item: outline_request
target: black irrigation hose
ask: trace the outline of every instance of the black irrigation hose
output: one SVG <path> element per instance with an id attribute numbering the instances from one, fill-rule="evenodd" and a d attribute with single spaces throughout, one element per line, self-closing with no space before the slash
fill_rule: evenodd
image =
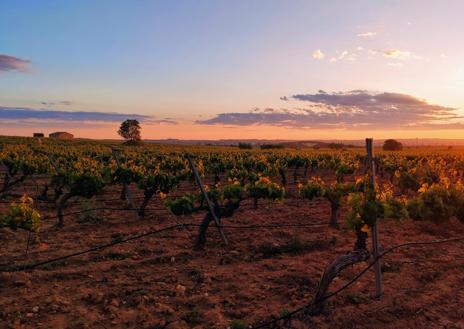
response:
<path id="1" fill-rule="evenodd" d="M 147 232 L 123 239 L 119 239 L 112 242 L 70 254 L 32 264 L 25 265 L 20 268 L 13 269 L 12 271 L 21 271 L 30 270 L 40 266 L 73 257 L 107 248 L 119 244 L 139 239 L 148 236 L 178 228 L 191 227 L 200 227 L 200 224 L 194 224 L 188 223 L 186 224 L 179 224 L 170 226 L 157 230 Z M 387 254 L 397 249 L 404 247 L 411 246 L 428 245 L 452 242 L 464 241 L 464 237 L 457 237 L 453 238 L 425 241 L 415 241 L 398 244 L 388 248 L 382 252 L 370 262 L 367 266 L 348 282 L 335 291 L 324 296 L 319 302 L 322 302 L 338 294 L 353 284 L 371 268 L 376 262 Z M 245 229 L 266 228 L 289 227 L 295 227 L 316 226 L 319 224 L 272 224 L 268 225 L 246 225 L 248 226 L 221 225 L 221 228 L 230 229 Z M 285 315 L 267 322 L 252 327 L 253 329 L 264 328 L 274 325 L 283 320 L 289 319 L 294 315 L 308 309 L 314 306 L 314 301 L 301 307 Z"/>
<path id="2" fill-rule="evenodd" d="M 412 246 L 425 245 L 438 244 L 452 242 L 464 241 L 464 235 L 463 237 L 459 237 L 426 241 L 418 241 L 408 242 L 400 244 L 395 245 L 388 248 L 382 252 L 376 257 L 362 270 L 353 278 L 338 289 L 324 296 L 319 302 L 323 302 L 343 291 L 354 283 L 362 276 L 380 259 L 387 254 L 395 250 L 403 247 Z M 294 315 L 305 310 L 309 309 L 314 306 L 314 301 L 299 308 L 280 317 L 256 326 L 252 326 L 252 329 L 265 328 L 274 325 L 283 320 L 288 320 Z"/>
<path id="3" fill-rule="evenodd" d="M 104 210 L 125 211 L 139 211 L 139 208 L 118 208 L 102 207 L 98 207 L 96 208 L 92 208 L 80 210 L 73 212 L 62 214 L 63 217 L 71 216 L 72 215 L 76 215 L 88 212 Z M 162 208 L 146 208 L 145 211 L 170 211 L 166 208 L 164 207 Z M 46 216 L 42 218 L 45 220 L 56 219 L 60 216 Z M 251 205 L 243 205 L 239 208 L 241 209 L 245 209 L 251 207 L 255 207 Z"/>
<path id="4" fill-rule="evenodd" d="M 102 199 L 93 199 L 93 201 L 98 202 L 126 202 L 118 197 L 114 197 L 116 198 Z M 46 204 L 50 204 L 52 205 L 56 204 L 56 201 L 50 200 L 45 200 L 37 199 L 37 197 L 33 197 L 34 201 L 38 203 Z M 81 200 L 74 200 L 69 202 L 69 204 L 75 205 L 79 205 L 83 204 L 88 200 L 83 199 Z M 130 200 L 135 201 L 143 201 L 144 197 L 142 196 L 140 197 L 134 197 Z M 15 200 L 10 201 L 4 200 L 0 200 L 0 204 L 8 204 L 15 201 Z"/>
<path id="5" fill-rule="evenodd" d="M 185 223 L 187 224 L 179 224 L 166 227 L 158 230 L 154 230 L 123 239 L 118 239 L 112 242 L 77 252 L 43 261 L 37 263 L 20 266 L 10 271 L 21 271 L 33 269 L 37 267 L 58 261 L 103 249 L 119 244 L 138 239 L 148 236 L 178 228 L 193 227 L 201 227 L 201 224 Z M 245 229 L 272 228 L 295 227 L 313 227 L 326 226 L 326 224 L 320 224 L 312 223 L 310 224 L 277 224 L 255 225 L 220 225 L 220 228 L 229 229 Z M 3 268 L 8 268 L 10 265 L 7 265 Z"/>
<path id="6" fill-rule="evenodd" d="M 92 201 L 99 202 L 122 202 L 126 200 L 122 200 L 118 197 L 114 197 L 116 198 L 106 199 L 95 199 Z M 282 202 L 283 203 L 285 203 L 285 201 L 302 201 L 306 200 L 306 199 L 296 196 L 297 197 L 293 196 L 286 195 L 286 196 Z M 52 205 L 56 204 L 56 201 L 50 200 L 42 200 L 35 198 L 34 197 L 34 201 L 38 203 L 46 204 L 50 204 Z M 80 200 L 82 201 L 74 200 L 69 202 L 70 205 L 79 205 L 84 204 L 86 200 Z M 1 200 L 0 198 L 0 204 L 11 204 L 11 202 L 15 202 L 17 200 L 6 201 L 8 200 Z M 140 197 L 134 197 L 130 200 L 135 201 L 143 201 L 144 197 L 142 196 Z M 250 200 L 254 199 L 250 197 L 248 197 L 243 199 L 243 201 Z M 176 195 L 172 194 L 172 195 L 176 197 Z M 20 195 L 17 196 L 20 197 Z"/>
<path id="7" fill-rule="evenodd" d="M 311 223 L 307 224 L 268 224 L 258 225 L 260 224 L 252 225 L 220 225 L 219 227 L 223 229 L 234 229 L 239 230 L 244 229 L 242 230 L 255 229 L 276 228 L 283 228 L 287 227 L 291 228 L 316 227 L 327 227 L 329 226 L 325 223 Z"/>
<path id="8" fill-rule="evenodd" d="M 91 248 L 77 252 L 54 258 L 43 261 L 36 263 L 24 265 L 13 269 L 12 272 L 30 270 L 35 268 L 41 266 L 58 261 L 77 256 L 107 248 L 115 245 L 142 238 L 151 235 L 171 230 L 185 226 L 184 224 L 177 224 L 179 225 L 174 225 L 163 228 L 158 230 L 154 230 L 123 239 L 118 239 L 112 242 Z"/>
<path id="9" fill-rule="evenodd" d="M 139 209 L 137 208 L 115 208 L 103 207 L 99 207 L 97 208 L 93 208 L 66 213 L 62 215 L 64 217 L 74 215 L 76 215 L 88 212 L 104 210 L 119 211 L 139 211 Z M 165 208 L 147 208 L 149 209 L 145 209 L 145 211 L 159 211 L 168 210 Z M 46 216 L 42 218 L 45 220 L 56 219 L 60 216 Z"/>
<path id="10" fill-rule="evenodd" d="M 457 237 L 445 239 L 441 239 L 426 241 L 416 241 L 399 244 L 392 246 L 383 251 L 369 263 L 369 265 L 355 277 L 343 286 L 337 290 L 325 296 L 324 299 L 330 298 L 351 285 L 360 277 L 365 273 L 380 259 L 387 254 L 395 250 L 403 247 L 412 246 L 426 245 L 437 244 L 452 242 L 464 241 L 464 236 L 462 237 Z"/>

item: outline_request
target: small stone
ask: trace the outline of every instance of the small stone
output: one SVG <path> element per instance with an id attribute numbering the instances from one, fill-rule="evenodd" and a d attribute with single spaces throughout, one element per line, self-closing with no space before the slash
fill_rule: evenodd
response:
<path id="1" fill-rule="evenodd" d="M 175 263 L 175 257 L 171 257 L 170 261 L 173 263 L 174 261 Z"/>
<path id="2" fill-rule="evenodd" d="M 26 317 L 31 318 L 29 317 L 33 317 L 34 314 L 32 313 L 28 313 L 27 312 Z"/>
<path id="3" fill-rule="evenodd" d="M 37 313 L 39 311 L 39 307 L 38 306 L 34 306 L 32 309 L 33 314 L 34 313 Z"/>
<path id="4" fill-rule="evenodd" d="M 155 306 L 155 311 L 159 313 L 170 314 L 174 314 L 175 312 L 171 307 L 165 304 L 161 303 L 156 303 Z"/>
<path id="5" fill-rule="evenodd" d="M 185 293 L 186 289 L 186 287 L 182 285 L 178 284 L 176 287 L 176 290 L 182 293 Z"/>

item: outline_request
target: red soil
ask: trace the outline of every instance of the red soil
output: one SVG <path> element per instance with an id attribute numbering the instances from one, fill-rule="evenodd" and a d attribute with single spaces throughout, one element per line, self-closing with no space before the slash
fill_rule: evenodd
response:
<path id="1" fill-rule="evenodd" d="M 325 266 L 336 257 L 351 250 L 354 243 L 354 234 L 348 230 L 335 230 L 324 227 L 239 230 L 225 230 L 231 246 L 224 246 L 215 227 L 210 228 L 205 250 L 196 252 L 192 248 L 197 228 L 178 229 L 44 266 L 28 272 L 0 273 L 0 328 L 229 328 L 234 320 L 240 320 L 249 325 L 257 324 L 285 312 L 299 307 L 310 301 Z M 380 300 L 373 299 L 374 277 L 372 269 L 352 286 L 330 300 L 324 313 L 305 323 L 294 320 L 291 328 L 464 328 L 464 242 L 404 248 L 387 255 L 383 261 L 384 294 Z M 106 219 L 100 223 L 77 223 L 78 215 L 67 217 L 63 229 L 52 228 L 54 221 L 46 221 L 39 243 L 32 244 L 26 260 L 25 253 L 27 233 L 22 231 L 13 232 L 5 229 L 0 231 L 0 261 L 3 265 L 13 262 L 19 264 L 42 260 L 108 242 L 119 236 L 131 235 L 181 222 L 200 223 L 204 214 L 179 219 L 168 213 L 157 200 L 149 205 L 162 210 L 149 211 L 145 220 L 139 220 L 134 212 L 99 211 L 99 215 Z M 248 200 L 231 219 L 225 219 L 224 224 L 243 225 L 281 223 L 328 223 L 329 207 L 324 201 L 311 202 L 291 198 L 282 204 L 262 202 L 256 211 Z M 386 220 L 379 225 L 381 244 L 385 247 L 407 241 L 426 240 L 464 235 L 464 225 L 454 221 L 440 225 L 424 222 L 406 221 L 399 225 Z M 330 289 L 337 289 L 367 265 L 360 264 L 344 271 Z M 96 202 L 111 207 L 122 207 L 123 201 Z M 40 205 L 41 213 L 52 215 L 54 206 Z M 65 212 L 80 210 L 76 203 Z M 107 194 L 99 199 L 109 199 Z"/>

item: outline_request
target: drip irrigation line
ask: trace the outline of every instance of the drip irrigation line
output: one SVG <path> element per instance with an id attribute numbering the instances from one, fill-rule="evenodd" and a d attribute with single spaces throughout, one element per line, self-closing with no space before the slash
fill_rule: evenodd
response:
<path id="1" fill-rule="evenodd" d="M 392 246 L 386 249 L 382 252 L 376 257 L 357 275 L 343 286 L 337 290 L 325 296 L 324 299 L 329 298 L 337 294 L 351 285 L 365 273 L 380 259 L 387 254 L 395 250 L 403 247 L 424 245 L 428 245 L 439 244 L 443 243 L 464 241 L 464 236 L 462 237 L 457 237 L 445 239 L 441 239 L 426 241 L 416 241 L 399 244 Z"/>
<path id="2" fill-rule="evenodd" d="M 12 271 L 21 271 L 28 270 L 51 263 L 73 257 L 96 251 L 104 249 L 119 244 L 143 238 L 144 237 L 179 228 L 194 227 L 202 227 L 201 224 L 186 223 L 184 224 L 178 224 L 169 226 L 164 228 L 143 233 L 122 239 L 118 239 L 114 241 L 94 247 L 69 254 L 36 263 L 23 265 L 13 269 Z M 312 223 L 310 224 L 278 224 L 256 225 L 220 225 L 221 228 L 226 229 L 241 229 L 246 230 L 264 228 L 272 228 L 295 227 L 311 227 L 326 226 L 326 224 L 318 224 Z M 8 265 L 4 265 L 3 268 L 7 268 L 12 266 L 12 264 Z"/>
<path id="3" fill-rule="evenodd" d="M 101 250 L 115 245 L 120 244 L 134 240 L 140 239 L 147 236 L 152 235 L 182 227 L 183 225 L 173 225 L 158 230 L 154 230 L 123 239 L 118 239 L 109 243 L 83 250 L 73 253 L 50 259 L 31 264 L 24 265 L 13 269 L 12 272 L 30 270 L 40 266 L 74 257 L 88 253 Z"/>
<path id="4" fill-rule="evenodd" d="M 139 211 L 139 209 L 137 208 L 132 208 L 134 209 L 128 208 L 115 208 L 103 207 L 99 207 L 97 208 L 93 208 L 62 214 L 63 217 L 85 213 L 95 211 L 107 210 L 116 211 Z M 147 211 L 159 211 L 168 210 L 165 208 L 148 208 L 144 210 Z M 45 220 L 56 219 L 60 216 L 45 216 L 43 219 Z"/>
<path id="5" fill-rule="evenodd" d="M 426 241 L 415 241 L 398 244 L 390 247 L 385 250 L 372 260 L 368 265 L 349 281 L 342 286 L 338 289 L 324 296 L 319 302 L 319 304 L 338 294 L 349 287 L 357 281 L 361 277 L 371 268 L 376 264 L 378 260 L 385 256 L 387 254 L 395 250 L 403 247 L 425 245 L 439 244 L 444 243 L 464 241 L 464 236 L 451 238 Z M 275 325 L 280 321 L 289 320 L 292 316 L 305 310 L 308 310 L 315 305 L 314 301 L 313 301 L 285 315 L 267 322 L 251 327 L 253 329 L 264 328 L 269 327 Z M 312 316 L 309 313 L 308 316 Z"/>
<path id="6" fill-rule="evenodd" d="M 107 210 L 116 211 L 139 211 L 139 208 L 119 208 L 101 207 L 98 207 L 94 208 L 84 209 L 76 211 L 63 214 L 61 215 L 64 217 L 95 211 Z M 169 211 L 167 208 L 163 207 L 159 208 L 146 208 L 145 211 Z M 53 216 L 44 216 L 43 219 L 45 220 L 56 219 L 60 216 L 55 215 Z M 250 208 L 254 209 L 254 205 L 243 205 L 238 209 L 246 209 Z M 288 205 L 291 206 L 297 206 L 295 205 Z"/>

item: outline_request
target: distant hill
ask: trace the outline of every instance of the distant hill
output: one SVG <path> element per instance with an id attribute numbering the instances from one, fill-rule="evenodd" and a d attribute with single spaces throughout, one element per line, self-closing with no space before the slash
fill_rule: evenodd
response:
<path id="1" fill-rule="evenodd" d="M 361 147 L 365 145 L 365 139 L 349 140 L 342 140 L 338 139 L 326 140 L 287 140 L 243 139 L 230 139 L 208 140 L 191 140 L 169 139 L 151 139 L 144 141 L 161 144 L 188 145 L 205 145 L 228 146 L 236 146 L 240 143 L 249 143 L 255 146 L 259 146 L 265 144 L 281 144 L 289 148 L 315 147 L 314 146 L 322 148 L 331 147 L 337 148 L 337 144 L 346 148 Z M 404 145 L 412 147 L 417 146 L 464 146 L 464 139 L 446 139 L 426 138 L 396 139 Z M 374 142 L 375 146 L 382 146 L 385 139 L 375 139 Z"/>

